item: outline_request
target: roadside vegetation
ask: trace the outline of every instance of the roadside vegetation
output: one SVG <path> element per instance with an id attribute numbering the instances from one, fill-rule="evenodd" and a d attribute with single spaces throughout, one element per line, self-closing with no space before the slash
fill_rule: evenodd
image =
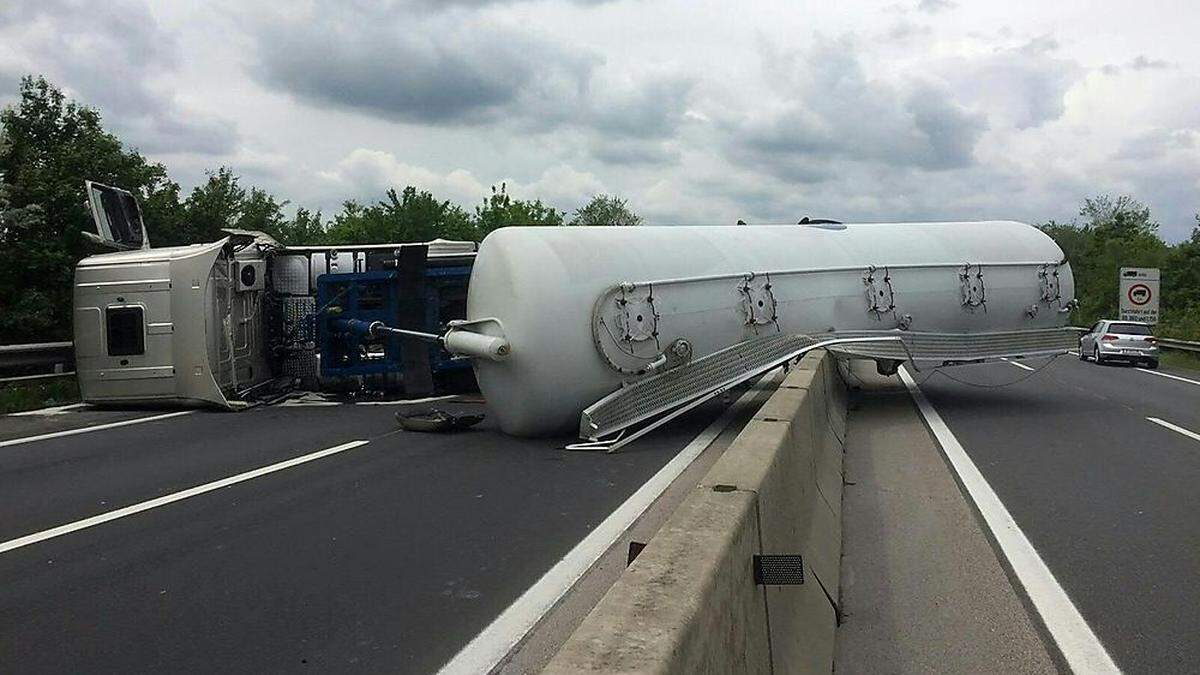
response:
<path id="1" fill-rule="evenodd" d="M 25 411 L 79 402 L 79 390 L 75 377 L 65 376 L 51 379 L 0 384 L 0 414 Z"/>
<path id="2" fill-rule="evenodd" d="M 1200 356 L 1194 353 L 1175 350 L 1163 350 L 1160 355 L 1160 365 L 1167 368 L 1194 370 L 1200 372 Z"/>
<path id="3" fill-rule="evenodd" d="M 1161 270 L 1160 322 L 1156 329 L 1158 336 L 1200 341 L 1200 214 L 1190 239 L 1173 246 L 1167 244 L 1158 235 L 1159 223 L 1153 220 L 1149 208 L 1130 196 L 1111 197 L 1102 195 L 1084 200 L 1077 220 L 1069 223 L 1050 221 L 1040 227 L 1061 246 L 1072 266 L 1080 307 L 1071 315 L 1075 325 L 1087 326 L 1102 318 L 1118 319 L 1119 271 L 1121 267 L 1155 267 Z"/>
<path id="4" fill-rule="evenodd" d="M 96 250 L 80 233 L 92 228 L 82 184 L 86 178 L 129 190 L 138 196 L 150 238 L 156 247 L 217 240 L 223 228 L 260 229 L 286 244 L 329 244 L 423 241 L 436 238 L 480 240 L 491 231 L 509 225 L 639 225 L 643 220 L 618 196 L 598 195 L 571 215 L 541 201 L 516 198 L 502 183 L 469 209 L 412 186 L 389 189 L 375 202 L 348 200 L 331 216 L 282 199 L 256 186 L 245 186 L 232 168 L 222 166 L 210 172 L 205 182 L 186 193 L 162 164 L 150 161 L 104 129 L 98 111 L 72 101 L 44 78 L 24 77 L 18 102 L 0 112 L 0 344 L 70 339 L 71 283 L 75 262 Z M 1080 305 L 1071 318 L 1077 326 L 1116 315 L 1118 270 L 1122 266 L 1160 267 L 1162 271 L 1161 335 L 1200 341 L 1200 215 L 1191 239 L 1171 246 L 1162 240 L 1149 209 L 1131 197 L 1099 196 L 1085 200 L 1075 221 L 1065 223 L 1050 221 L 1040 226 L 1062 246 L 1074 271 Z"/>

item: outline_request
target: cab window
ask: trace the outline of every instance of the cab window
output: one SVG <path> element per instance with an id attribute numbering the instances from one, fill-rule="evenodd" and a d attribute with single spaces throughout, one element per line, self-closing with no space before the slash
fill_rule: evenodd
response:
<path id="1" fill-rule="evenodd" d="M 106 309 L 106 326 L 107 348 L 109 356 L 123 356 L 140 355 L 144 353 L 145 347 L 144 313 L 142 307 L 111 307 Z"/>

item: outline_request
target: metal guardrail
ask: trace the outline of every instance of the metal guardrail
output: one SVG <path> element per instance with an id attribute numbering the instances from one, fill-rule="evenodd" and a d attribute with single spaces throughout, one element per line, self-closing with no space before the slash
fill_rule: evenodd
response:
<path id="1" fill-rule="evenodd" d="M 1157 344 L 1161 348 L 1181 350 L 1196 353 L 1200 353 L 1200 342 L 1179 340 L 1167 338 L 1158 338 Z"/>
<path id="2" fill-rule="evenodd" d="M 0 382 L 5 382 L 64 376 L 74 369 L 74 358 L 73 343 L 69 341 L 60 342 L 10 345 L 0 345 L 0 375 L 4 376 Z M 39 369 L 53 371 L 48 373 L 38 373 Z"/>

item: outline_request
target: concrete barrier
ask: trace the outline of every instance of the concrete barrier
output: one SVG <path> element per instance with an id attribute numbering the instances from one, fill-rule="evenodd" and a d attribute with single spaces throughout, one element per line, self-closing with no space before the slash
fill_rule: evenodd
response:
<path id="1" fill-rule="evenodd" d="M 846 394 L 834 360 L 821 351 L 807 355 L 788 376 L 554 657 L 544 672 L 558 674 L 586 672 L 651 673 L 735 672 L 740 673 L 829 673 L 832 667 L 841 548 L 842 441 L 845 437 Z M 801 554 L 806 580 L 800 585 L 755 585 L 753 561 L 754 554 Z"/>

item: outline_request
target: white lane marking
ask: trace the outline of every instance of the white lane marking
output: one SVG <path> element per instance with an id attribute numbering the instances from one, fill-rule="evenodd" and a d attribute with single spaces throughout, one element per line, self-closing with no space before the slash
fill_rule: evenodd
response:
<path id="1" fill-rule="evenodd" d="M 1171 374 L 1139 367 L 1137 367 L 1136 370 L 1146 373 L 1172 379 L 1196 385 L 1200 385 L 1200 381 L 1186 378 Z"/>
<path id="2" fill-rule="evenodd" d="M 357 440 L 238 474 L 143 502 L 63 525 L 8 541 L 0 543 L 0 554 L 19 548 L 139 513 L 232 485 L 361 446 L 370 442 L 365 440 Z"/>
<path id="3" fill-rule="evenodd" d="M 12 413 L 9 416 L 25 416 L 58 415 L 63 413 L 85 407 L 89 404 L 83 403 L 75 403 L 66 405 L 50 407 L 34 410 Z"/>
<path id="4" fill-rule="evenodd" d="M 26 437 L 0 441 L 0 447 L 12 446 L 39 441 L 105 430 L 166 419 L 192 414 L 194 410 L 180 411 L 91 426 L 72 429 Z"/>
<path id="5" fill-rule="evenodd" d="M 446 395 L 412 399 L 402 399 L 382 401 L 358 401 L 353 405 L 390 406 L 396 406 L 422 404 L 427 403 L 458 400 L 464 398 L 459 394 Z"/>
<path id="6" fill-rule="evenodd" d="M 746 408 L 761 390 L 756 386 L 745 393 L 612 513 L 439 670 L 439 675 L 477 674 L 490 672 L 558 602 L 592 566 L 669 486 L 728 426 L 737 414 Z M 779 373 L 775 371 L 759 382 L 772 382 L 778 379 Z"/>
<path id="7" fill-rule="evenodd" d="M 900 375 L 961 483 L 979 511 L 998 545 L 1072 671 L 1076 673 L 1121 673 L 1116 664 L 1025 535 L 952 432 L 905 369 L 901 368 Z"/>
<path id="8" fill-rule="evenodd" d="M 1011 360 L 1007 358 L 1001 358 L 1001 360 L 1012 365 L 1025 370 L 1030 371 L 1034 371 L 1035 369 L 1024 364 Z"/>
<path id="9" fill-rule="evenodd" d="M 344 405 L 339 401 L 322 401 L 314 400 L 290 399 L 278 404 L 278 407 L 327 407 Z"/>
<path id="10" fill-rule="evenodd" d="M 1151 422 L 1159 425 L 1191 438 L 1200 442 L 1200 434 L 1199 434 L 1156 417 L 1146 417 L 1147 420 Z"/>
<path id="11" fill-rule="evenodd" d="M 1080 353 L 1077 351 L 1068 350 L 1068 353 L 1075 356 L 1080 356 Z"/>

